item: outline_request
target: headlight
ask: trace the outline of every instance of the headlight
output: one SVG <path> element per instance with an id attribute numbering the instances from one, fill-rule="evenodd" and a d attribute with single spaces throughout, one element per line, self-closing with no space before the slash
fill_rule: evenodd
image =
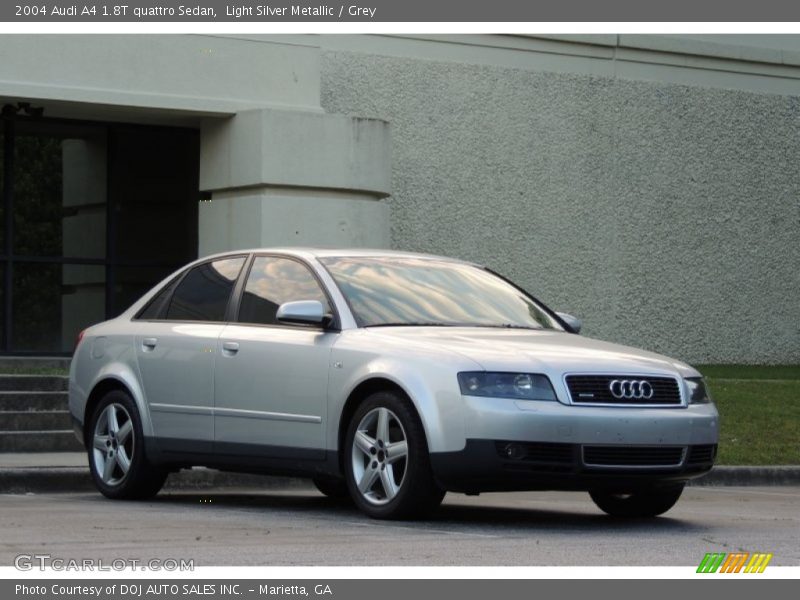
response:
<path id="1" fill-rule="evenodd" d="M 546 375 L 521 373 L 491 372 L 462 372 L 457 375 L 462 395 L 502 398 L 555 401 L 556 397 L 552 386 Z"/>
<path id="2" fill-rule="evenodd" d="M 685 380 L 689 394 L 689 404 L 703 404 L 710 403 L 712 400 L 705 383 L 704 379 L 701 376 L 696 378 L 686 378 Z"/>

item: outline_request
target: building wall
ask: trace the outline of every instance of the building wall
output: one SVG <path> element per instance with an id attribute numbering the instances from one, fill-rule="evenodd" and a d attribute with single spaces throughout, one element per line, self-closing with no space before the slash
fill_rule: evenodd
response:
<path id="1" fill-rule="evenodd" d="M 212 199 L 201 206 L 199 254 L 249 245 L 301 244 L 374 245 L 440 253 L 480 261 L 520 282 L 551 305 L 584 318 L 585 334 L 646 347 L 697 362 L 800 362 L 800 168 L 800 36 L 466 36 L 271 36 L 238 34 L 175 36 L 0 36 L 0 54 L 15 58 L 0 64 L 0 103 L 26 101 L 45 108 L 46 116 L 191 126 L 201 130 L 200 186 Z"/>
<path id="2" fill-rule="evenodd" d="M 792 53 L 773 52 L 765 62 L 731 62 L 723 55 L 713 64 L 686 66 L 701 59 L 662 53 L 651 71 L 645 59 L 623 66 L 610 40 L 586 47 L 585 70 L 557 64 L 566 54 L 521 54 L 529 48 L 499 50 L 437 41 L 442 50 L 429 51 L 431 40 L 402 45 L 397 39 L 387 43 L 385 52 L 363 41 L 323 41 L 321 95 L 325 111 L 385 119 L 392 130 L 391 239 L 394 248 L 444 254 L 479 261 L 516 280 L 553 307 L 583 317 L 585 335 L 640 346 L 695 362 L 799 362 L 800 358 L 800 95 L 796 68 L 785 64 Z M 713 50 L 713 41 L 697 40 L 700 47 Z M 656 40 L 672 50 L 676 40 Z"/>
<path id="3" fill-rule="evenodd" d="M 184 126 L 200 131 L 199 187 L 205 200 L 198 208 L 198 256 L 231 249 L 288 245 L 388 246 L 388 209 L 381 199 L 389 194 L 390 141 L 388 124 L 377 119 L 325 114 L 320 105 L 319 43 L 315 37 L 204 35 L 36 35 L 0 36 L 0 55 L 14 58 L 0 63 L 0 105 L 26 103 L 43 110 L 46 117 Z"/>

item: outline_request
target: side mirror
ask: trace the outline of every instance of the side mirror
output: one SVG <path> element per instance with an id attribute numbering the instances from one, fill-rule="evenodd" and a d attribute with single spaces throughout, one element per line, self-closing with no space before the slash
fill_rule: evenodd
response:
<path id="1" fill-rule="evenodd" d="M 330 315 L 325 313 L 324 308 L 321 302 L 314 300 L 305 300 L 301 301 L 292 301 L 281 304 L 278 309 L 276 315 L 277 322 L 288 324 L 315 325 L 326 325 L 330 320 Z"/>
<path id="2" fill-rule="evenodd" d="M 582 320 L 568 313 L 560 312 L 555 313 L 565 322 L 572 331 L 577 334 L 580 333 L 582 326 Z"/>

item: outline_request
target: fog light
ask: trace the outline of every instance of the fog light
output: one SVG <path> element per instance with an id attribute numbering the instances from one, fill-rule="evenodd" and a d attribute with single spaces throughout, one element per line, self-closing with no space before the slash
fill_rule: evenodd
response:
<path id="1" fill-rule="evenodd" d="M 525 452 L 523 446 L 517 443 L 508 443 L 503 448 L 503 452 L 506 457 L 512 459 L 517 460 L 521 459 L 525 456 Z"/>

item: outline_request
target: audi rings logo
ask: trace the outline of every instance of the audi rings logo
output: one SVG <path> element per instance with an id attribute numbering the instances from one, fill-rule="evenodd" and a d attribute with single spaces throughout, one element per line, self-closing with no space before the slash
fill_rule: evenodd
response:
<path id="1" fill-rule="evenodd" d="M 613 397 L 619 399 L 651 399 L 655 393 L 652 386 L 647 380 L 622 380 L 614 379 L 609 384 L 609 390 Z"/>

